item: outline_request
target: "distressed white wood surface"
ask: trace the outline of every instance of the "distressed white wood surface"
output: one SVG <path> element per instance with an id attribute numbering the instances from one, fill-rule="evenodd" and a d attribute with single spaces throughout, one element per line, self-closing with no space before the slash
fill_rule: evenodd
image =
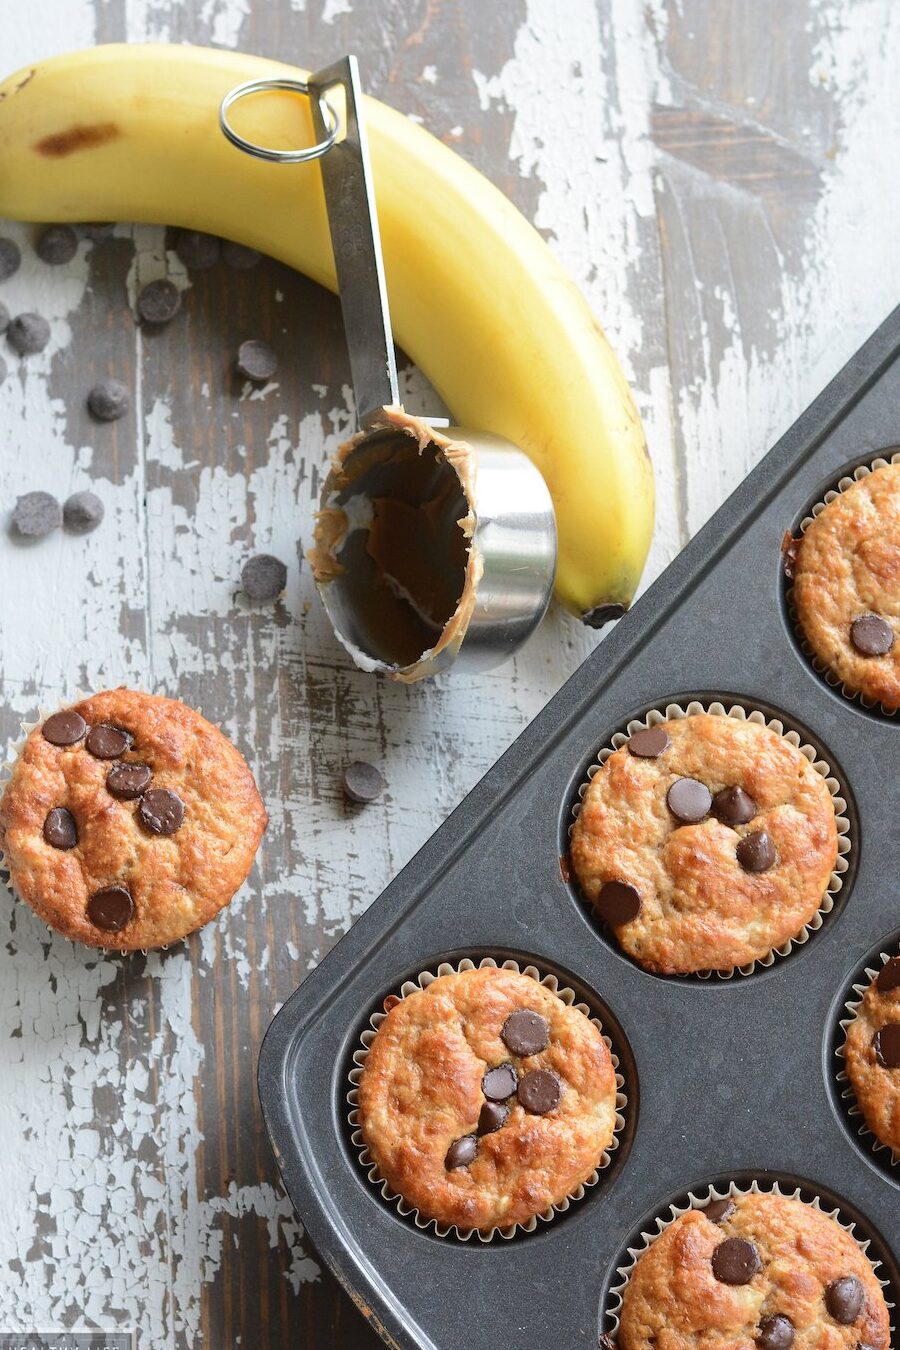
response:
<path id="1" fill-rule="evenodd" d="M 251 758 L 273 819 L 257 870 L 229 911 L 183 949 L 122 965 L 55 939 L 10 900 L 0 914 L 0 1326 L 138 1325 L 140 1346 L 372 1345 L 375 1338 L 322 1274 L 276 1181 L 254 1102 L 255 1051 L 271 1013 L 530 719 L 598 639 L 556 612 L 512 665 L 489 677 L 452 676 L 407 690 L 352 671 L 323 619 L 297 545 L 308 539 L 319 467 L 351 422 L 336 305 L 273 267 L 220 313 L 203 278 L 187 278 L 157 229 L 120 227 L 105 261 L 84 242 L 70 267 L 48 269 L 32 255 L 29 229 L 2 226 L 25 244 L 23 270 L 0 289 L 11 312 L 34 308 L 53 320 L 53 343 L 44 355 L 16 364 L 0 391 L 0 513 L 32 487 L 66 493 L 93 484 L 108 505 L 105 526 L 83 541 L 61 533 L 29 548 L 0 533 L 0 674 L 5 735 L 12 740 L 20 719 L 81 689 L 126 682 L 185 697 L 220 722 Z M 418 0 L 42 0 L 4 26 L 3 72 L 51 53 L 104 40 L 190 40 L 253 49 L 315 65 L 354 49 L 371 91 L 422 120 L 502 185 L 546 233 L 590 298 L 634 383 L 656 467 L 660 516 L 647 581 L 658 572 L 900 297 L 897 70 L 900 65 L 900 9 L 888 0 L 595 0 L 428 3 Z M 262 396 L 230 388 L 221 371 L 248 327 L 303 343 Z M 135 286 L 166 271 L 185 284 L 191 317 L 171 339 L 144 341 L 127 316 Z M 95 428 L 81 414 L 78 394 L 106 369 L 133 381 L 137 405 L 131 426 Z M 271 550 L 291 564 L 288 592 L 278 608 L 253 610 L 234 597 L 244 556 Z M 354 756 L 378 761 L 391 785 L 384 803 L 351 815 L 339 796 L 340 765 Z M 309 305 L 314 332 L 293 311 Z"/>

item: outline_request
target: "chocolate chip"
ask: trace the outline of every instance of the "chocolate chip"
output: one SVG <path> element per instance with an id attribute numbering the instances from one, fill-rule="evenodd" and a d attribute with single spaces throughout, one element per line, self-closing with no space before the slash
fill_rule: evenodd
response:
<path id="1" fill-rule="evenodd" d="M 77 829 L 74 817 L 66 808 L 58 807 L 51 810 L 46 817 L 43 828 L 43 835 L 47 843 L 60 850 L 69 850 L 75 847 L 77 843 Z"/>
<path id="2" fill-rule="evenodd" d="M 217 237 L 203 232 L 183 230 L 179 233 L 176 244 L 176 253 L 187 268 L 194 270 L 208 270 L 218 262 L 221 250 L 221 240 Z"/>
<path id="3" fill-rule="evenodd" d="M 738 1237 L 727 1238 L 717 1246 L 712 1255 L 712 1268 L 715 1278 L 721 1282 L 730 1285 L 743 1285 L 749 1283 L 762 1267 L 757 1248 L 753 1243 Z"/>
<path id="4" fill-rule="evenodd" d="M 625 882 L 615 880 L 604 883 L 597 898 L 596 907 L 601 917 L 614 928 L 635 918 L 641 910 L 641 898 L 637 889 Z"/>
<path id="5" fill-rule="evenodd" d="M 124 416 L 130 408 L 130 391 L 123 382 L 113 379 L 97 383 L 90 391 L 87 400 L 90 412 L 98 420 L 107 422 L 117 420 Z"/>
<path id="6" fill-rule="evenodd" d="M 120 800 L 134 800 L 142 795 L 150 783 L 152 776 L 151 768 L 143 763 L 133 762 L 113 765 L 107 776 L 106 785 L 109 794 Z"/>
<path id="7" fill-rule="evenodd" d="M 892 628 L 886 620 L 874 614 L 857 617 L 852 623 L 850 629 L 850 637 L 852 645 L 861 655 L 869 657 L 884 655 L 891 650 L 894 640 Z"/>
<path id="8" fill-rule="evenodd" d="M 509 1107 L 501 1103 L 489 1101 L 483 1104 L 479 1117 L 477 1132 L 479 1136 L 494 1132 L 504 1124 L 509 1114 Z"/>
<path id="9" fill-rule="evenodd" d="M 755 1343 L 761 1350 L 790 1350 L 795 1338 L 795 1331 L 794 1326 L 790 1319 L 783 1315 L 777 1314 L 764 1317 L 761 1321 Z"/>
<path id="10" fill-rule="evenodd" d="M 105 760 L 117 758 L 128 749 L 133 739 L 129 733 L 117 727 L 107 724 L 99 724 L 92 727 L 87 736 L 85 744 L 87 749 L 94 757 Z"/>
<path id="11" fill-rule="evenodd" d="M 670 738 L 665 727 L 661 724 L 637 731 L 627 740 L 627 749 L 632 755 L 642 758 L 655 758 L 661 755 L 671 744 Z"/>
<path id="12" fill-rule="evenodd" d="M 49 265 L 59 265 L 67 263 L 74 257 L 77 250 L 78 240 L 76 232 L 68 225 L 50 225 L 41 231 L 35 243 L 35 251 L 40 259 Z"/>
<path id="13" fill-rule="evenodd" d="M 825 1288 L 825 1305 L 830 1316 L 841 1325 L 851 1325 L 857 1320 L 863 1308 L 865 1300 L 862 1282 L 856 1276 L 844 1276 L 833 1281 Z"/>
<path id="14" fill-rule="evenodd" d="M 264 383 L 272 378 L 277 371 L 278 363 L 275 353 L 265 342 L 255 339 L 244 341 L 239 348 L 236 364 L 238 372 L 253 382 Z"/>
<path id="15" fill-rule="evenodd" d="M 285 588 L 287 580 L 287 568 L 281 560 L 271 555 L 263 554 L 250 558 L 243 566 L 241 576 L 242 588 L 248 597 L 256 601 L 273 601 Z"/>
<path id="16" fill-rule="evenodd" d="M 152 788 L 145 792 L 141 799 L 138 811 L 142 824 L 153 834 L 164 836 L 172 835 L 180 828 L 183 822 L 185 809 L 182 799 L 173 791 L 162 788 Z"/>
<path id="17" fill-rule="evenodd" d="M 673 783 L 667 792 L 667 804 L 673 815 L 682 823 L 697 823 L 709 813 L 712 803 L 712 796 L 709 790 L 702 782 L 689 778 L 680 778 Z"/>
<path id="18" fill-rule="evenodd" d="M 346 766 L 343 775 L 343 789 L 347 799 L 360 804 L 365 804 L 376 800 L 382 793 L 385 787 L 385 779 L 374 765 L 364 761 L 354 761 Z"/>
<path id="19" fill-rule="evenodd" d="M 235 270 L 242 271 L 253 269 L 261 260 L 262 254 L 257 250 L 229 240 L 223 240 L 221 248 L 222 258 L 226 265 Z"/>
<path id="20" fill-rule="evenodd" d="M 517 1083 L 517 1099 L 524 1109 L 533 1115 L 544 1115 L 555 1109 L 561 1099 L 562 1087 L 560 1080 L 556 1074 L 547 1070 L 540 1069 L 527 1072 Z"/>
<path id="21" fill-rule="evenodd" d="M 723 1199 L 714 1199 L 705 1206 L 702 1211 L 706 1218 L 712 1222 L 718 1224 L 722 1223 L 734 1213 L 736 1206 L 731 1198 L 727 1197 Z"/>
<path id="22" fill-rule="evenodd" d="M 50 341 L 51 331 L 48 321 L 35 313 L 27 312 L 16 316 L 10 321 L 7 330 L 7 341 L 20 356 L 32 355 L 43 351 Z"/>
<path id="23" fill-rule="evenodd" d="M 134 903 L 129 891 L 123 886 L 116 885 L 96 891 L 90 898 L 87 907 L 87 915 L 94 926 L 102 930 L 116 932 L 125 927 L 134 914 Z"/>
<path id="24" fill-rule="evenodd" d="M 494 1067 L 486 1072 L 482 1080 L 482 1090 L 486 1098 L 492 1102 L 501 1102 L 506 1100 L 515 1093 L 517 1084 L 517 1075 L 512 1064 L 507 1063 Z"/>
<path id="25" fill-rule="evenodd" d="M 105 514 L 105 510 L 102 500 L 90 490 L 82 490 L 71 495 L 63 505 L 63 521 L 66 528 L 75 533 L 89 533 L 101 524 Z"/>
<path id="26" fill-rule="evenodd" d="M 178 288 L 169 279 L 159 279 L 148 284 L 140 292 L 137 299 L 138 314 L 146 323 L 155 325 L 167 323 L 175 317 L 181 307 L 181 297 Z"/>
<path id="27" fill-rule="evenodd" d="M 5 332 L 8 327 L 10 319 L 10 315 L 8 309 L 4 303 L 0 301 L 0 333 Z"/>
<path id="28" fill-rule="evenodd" d="M 881 1066 L 890 1069 L 900 1068 L 900 1023 L 892 1023 L 884 1026 L 874 1034 L 872 1044 L 877 1060 Z"/>
<path id="29" fill-rule="evenodd" d="M 76 710 L 68 709 L 53 714 L 44 721 L 42 728 L 42 737 L 50 743 L 57 746 L 67 746 L 77 743 L 85 736 L 87 729 L 87 724 L 82 716 Z"/>
<path id="30" fill-rule="evenodd" d="M 756 803 L 740 786 L 722 788 L 713 798 L 712 811 L 718 820 L 727 825 L 736 825 L 749 823 L 757 813 Z"/>
<path id="31" fill-rule="evenodd" d="M 875 985 L 880 993 L 889 993 L 900 988 L 900 957 L 893 957 L 885 964 L 879 974 Z"/>
<path id="32" fill-rule="evenodd" d="M 26 538 L 40 538 L 50 533 L 62 524 L 62 510 L 58 501 L 52 494 L 41 491 L 34 491 L 18 497 L 12 516 L 12 523 L 14 532 Z"/>
<path id="33" fill-rule="evenodd" d="M 449 1170 L 468 1166 L 475 1158 L 477 1151 L 477 1138 L 473 1134 L 461 1138 L 453 1143 L 448 1150 L 445 1159 L 445 1168 Z"/>
<path id="34" fill-rule="evenodd" d="M 549 1043 L 549 1025 L 545 1018 L 533 1010 L 522 1009 L 509 1014 L 500 1032 L 500 1037 L 511 1053 L 525 1057 L 536 1054 L 545 1049 Z"/>
<path id="35" fill-rule="evenodd" d="M 88 222 L 79 224 L 79 228 L 84 237 L 94 242 L 98 242 L 107 238 L 113 234 L 115 227 L 115 222 Z"/>
<path id="36" fill-rule="evenodd" d="M 0 281 L 8 279 L 18 270 L 21 262 L 21 253 L 19 247 L 12 239 L 5 237 L 0 237 Z"/>
<path id="37" fill-rule="evenodd" d="M 760 873 L 768 870 L 776 863 L 776 851 L 772 839 L 764 829 L 750 833 L 741 839 L 736 848 L 736 858 L 744 870 L 751 873 Z"/>

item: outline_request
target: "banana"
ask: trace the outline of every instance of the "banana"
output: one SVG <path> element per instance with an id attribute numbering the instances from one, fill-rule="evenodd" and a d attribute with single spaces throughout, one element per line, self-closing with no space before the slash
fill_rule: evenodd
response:
<path id="1" fill-rule="evenodd" d="M 557 595 L 567 608 L 595 626 L 629 605 L 649 549 L 653 515 L 653 477 L 637 412 L 617 359 L 577 288 L 541 237 L 504 196 L 464 160 L 406 117 L 369 97 L 365 105 L 391 312 L 398 343 L 425 372 L 460 424 L 484 429 L 519 445 L 542 472 L 554 500 L 559 540 Z M 334 290 L 336 283 L 319 168 L 315 163 L 287 166 L 258 161 L 231 147 L 218 128 L 217 111 L 222 96 L 239 81 L 277 76 L 304 79 L 305 71 L 249 55 L 178 45 L 105 45 L 39 62 L 0 84 L 0 216 L 36 221 L 125 220 L 173 224 L 219 234 L 268 253 Z M 284 148 L 314 139 L 305 100 L 272 92 L 235 107 L 232 119 L 245 137 Z"/>

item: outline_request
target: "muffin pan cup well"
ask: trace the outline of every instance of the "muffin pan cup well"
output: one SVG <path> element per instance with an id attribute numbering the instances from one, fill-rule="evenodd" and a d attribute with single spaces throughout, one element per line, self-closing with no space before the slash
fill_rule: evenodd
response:
<path id="1" fill-rule="evenodd" d="M 855 1019 L 868 989 L 887 962 L 900 954 L 900 935 L 895 935 L 893 940 L 884 944 L 884 949 L 868 957 L 862 966 L 855 972 L 837 1011 L 840 1018 L 835 1035 L 833 1068 L 842 1111 L 847 1129 L 863 1148 L 868 1148 L 894 1183 L 900 1187 L 900 1154 L 879 1139 L 868 1125 L 858 1101 L 846 1066 L 845 1051 L 848 1030 Z"/>
<path id="2" fill-rule="evenodd" d="M 872 716 L 817 676 L 794 640 L 783 596 L 781 545 L 785 531 L 851 467 L 900 444 L 900 310 L 896 311 L 554 698 L 278 1013 L 261 1048 L 259 1084 L 264 1115 L 287 1190 L 319 1253 L 388 1342 L 411 1350 L 520 1350 L 521 1345 L 595 1347 L 627 1237 L 678 1195 L 734 1179 L 793 1178 L 853 1219 L 881 1253 L 888 1300 L 896 1304 L 900 1239 L 896 1186 L 848 1134 L 834 1089 L 834 1019 L 864 953 L 882 950 L 896 927 L 900 842 L 892 784 L 900 768 L 900 721 Z M 369 1012 L 405 980 L 439 964 L 488 955 L 534 966 L 613 1014 L 635 1059 L 628 1106 L 639 1091 L 640 1109 L 627 1155 L 568 1213 L 506 1243 L 447 1242 L 416 1229 L 387 1204 L 360 1167 L 347 1125 L 347 1075 Z M 640 711 L 690 699 L 731 699 L 808 731 L 841 782 L 857 832 L 838 905 L 809 942 L 746 979 L 704 982 L 660 979 L 643 972 L 603 939 L 560 875 L 559 854 L 576 788 L 597 749 Z"/>

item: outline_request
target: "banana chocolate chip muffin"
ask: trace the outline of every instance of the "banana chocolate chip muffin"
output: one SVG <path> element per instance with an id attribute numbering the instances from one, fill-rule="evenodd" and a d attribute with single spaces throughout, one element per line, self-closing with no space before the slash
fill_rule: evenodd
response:
<path id="1" fill-rule="evenodd" d="M 367 1051 L 358 1090 L 360 1128 L 380 1177 L 425 1219 L 463 1230 L 489 1231 L 523 1224 L 561 1202 L 594 1174 L 613 1138 L 616 1124 L 616 1077 L 609 1050 L 596 1024 L 533 978 L 508 969 L 487 967 L 439 976 L 432 984 L 393 1003 Z"/>
<path id="2" fill-rule="evenodd" d="M 866 991 L 856 1014 L 847 1031 L 844 1053 L 847 1072 L 859 1106 L 868 1127 L 878 1140 L 900 1157 L 900 956 L 895 956 L 886 963 Z"/>
<path id="3" fill-rule="evenodd" d="M 735 968 L 761 958 L 800 933 L 819 908 L 838 857 L 837 826 L 830 789 L 799 749 L 766 725 L 725 715 L 697 713 L 639 730 L 598 769 L 587 788 L 571 836 L 571 865 L 583 893 L 613 930 L 623 950 L 646 969 L 663 975 Z"/>
<path id="4" fill-rule="evenodd" d="M 786 552 L 788 576 L 792 577 L 798 623 L 813 653 L 848 689 L 894 710 L 900 708 L 900 462 L 879 467 L 841 492 L 816 516 L 799 540 L 790 540 Z"/>
<path id="5" fill-rule="evenodd" d="M 890 1350 L 890 1326 L 887 1305 L 872 1266 L 852 1236 L 833 1219 L 803 1201 L 763 1192 L 714 1201 L 704 1210 L 691 1209 L 668 1226 L 639 1259 L 625 1289 L 617 1350 L 751 1350 Z"/>
<path id="6" fill-rule="evenodd" d="M 0 800 L 0 840 L 14 889 L 51 928 L 88 945 L 126 950 L 153 948 L 173 942 L 206 923 L 229 901 L 246 878 L 268 819 L 248 764 L 222 732 L 181 702 L 121 688 L 93 695 L 45 719 L 30 732 Z"/>

